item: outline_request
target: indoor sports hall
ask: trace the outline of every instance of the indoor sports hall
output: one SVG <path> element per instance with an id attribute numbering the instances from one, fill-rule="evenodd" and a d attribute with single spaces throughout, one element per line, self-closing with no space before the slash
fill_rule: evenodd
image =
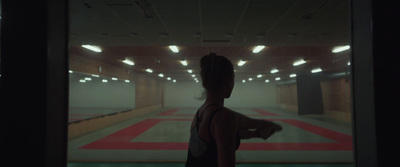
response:
<path id="1" fill-rule="evenodd" d="M 202 81 L 200 75 L 200 58 L 213 52 L 226 57 L 233 63 L 235 72 L 235 84 L 231 97 L 225 100 L 224 106 L 252 118 L 274 121 L 283 127 L 283 131 L 276 133 L 267 140 L 259 138 L 242 140 L 236 155 L 237 166 L 353 166 L 352 107 L 351 87 L 350 4 L 349 0 L 315 0 L 311 1 L 291 0 L 224 0 L 220 1 L 204 0 L 69 0 L 69 98 L 68 121 L 68 167 L 109 166 L 184 166 L 187 156 L 190 126 L 197 110 L 204 103 Z"/>

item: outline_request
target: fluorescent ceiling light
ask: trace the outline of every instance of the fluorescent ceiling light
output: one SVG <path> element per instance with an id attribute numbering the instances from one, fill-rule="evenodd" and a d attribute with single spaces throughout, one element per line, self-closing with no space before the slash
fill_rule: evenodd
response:
<path id="1" fill-rule="evenodd" d="M 257 78 L 261 78 L 262 76 L 263 75 L 259 74 L 258 73 Z"/>
<path id="2" fill-rule="evenodd" d="M 149 68 L 148 69 L 147 67 L 146 72 L 151 73 L 153 72 L 153 70 Z"/>
<path id="3" fill-rule="evenodd" d="M 97 46 L 91 45 L 82 45 L 82 47 L 90 50 L 98 53 L 102 52 L 101 48 Z"/>
<path id="4" fill-rule="evenodd" d="M 162 77 L 163 77 L 165 76 L 161 73 L 157 76 Z"/>
<path id="5" fill-rule="evenodd" d="M 89 77 L 85 77 L 84 80 L 89 81 L 93 80 Z"/>
<path id="6" fill-rule="evenodd" d="M 280 77 L 276 77 L 275 80 L 277 81 L 282 79 Z"/>
<path id="7" fill-rule="evenodd" d="M 247 81 L 243 79 L 242 82 L 243 83 L 245 83 Z"/>
<path id="8" fill-rule="evenodd" d="M 247 62 L 242 60 L 241 60 L 238 62 L 238 66 L 242 66 Z"/>
<path id="9" fill-rule="evenodd" d="M 115 81 L 115 80 L 119 80 L 118 79 L 114 77 L 110 78 Z"/>
<path id="10" fill-rule="evenodd" d="M 174 78 L 173 82 L 175 83 L 176 81 Z"/>
<path id="11" fill-rule="evenodd" d="M 133 61 L 126 59 L 122 61 L 122 62 L 131 66 L 135 65 Z"/>
<path id="12" fill-rule="evenodd" d="M 293 63 L 293 66 L 297 66 L 303 64 L 305 64 L 307 62 L 303 59 L 296 61 Z"/>
<path id="13" fill-rule="evenodd" d="M 74 72 L 71 70 L 69 70 L 69 73 L 72 74 Z"/>
<path id="14" fill-rule="evenodd" d="M 190 68 L 188 71 L 187 69 L 188 73 L 192 73 L 193 72 Z"/>
<path id="15" fill-rule="evenodd" d="M 131 81 L 129 80 L 125 80 L 126 83 L 129 83 Z"/>
<path id="16" fill-rule="evenodd" d="M 108 81 L 109 80 L 103 79 L 102 82 L 107 83 Z"/>
<path id="17" fill-rule="evenodd" d="M 346 46 L 338 46 L 333 48 L 332 53 L 336 53 L 344 51 L 350 49 L 350 46 L 348 45 L 344 45 Z"/>
<path id="18" fill-rule="evenodd" d="M 187 66 L 188 65 L 186 60 L 181 60 L 181 64 L 184 66 Z"/>
<path id="19" fill-rule="evenodd" d="M 80 81 L 79 79 L 79 82 L 84 83 L 87 81 L 85 79 L 81 79 Z"/>
<path id="20" fill-rule="evenodd" d="M 349 66 L 351 65 L 350 61 L 346 64 Z"/>
<path id="21" fill-rule="evenodd" d="M 280 71 L 278 69 L 274 69 L 269 72 L 274 73 L 276 73 Z"/>
<path id="22" fill-rule="evenodd" d="M 295 74 L 290 74 L 291 79 L 292 78 L 298 76 Z"/>
<path id="23" fill-rule="evenodd" d="M 167 80 L 171 80 L 171 78 L 169 77 L 167 77 Z"/>
<path id="24" fill-rule="evenodd" d="M 342 76 L 346 75 L 346 72 L 341 72 L 339 73 L 335 73 L 330 76 Z"/>
<path id="25" fill-rule="evenodd" d="M 169 48 L 170 48 L 172 52 L 176 53 L 180 52 L 179 51 L 176 45 L 170 45 Z"/>
<path id="26" fill-rule="evenodd" d="M 247 79 L 250 81 L 251 81 L 254 79 L 252 78 Z"/>
<path id="27" fill-rule="evenodd" d="M 93 77 L 99 77 L 99 75 L 92 74 Z"/>
<path id="28" fill-rule="evenodd" d="M 257 53 L 261 51 L 263 49 L 264 49 L 265 46 L 263 45 L 259 45 L 257 46 L 253 49 L 253 53 Z"/>
<path id="29" fill-rule="evenodd" d="M 314 68 L 316 69 L 312 69 L 311 73 L 315 73 L 322 72 L 322 69 L 320 68 Z"/>
<path id="30" fill-rule="evenodd" d="M 195 75 L 195 74 L 193 74 L 192 76 L 194 79 Z"/>
<path id="31" fill-rule="evenodd" d="M 184 66 L 187 66 L 188 65 L 186 60 L 181 60 L 181 64 Z"/>
<path id="32" fill-rule="evenodd" d="M 264 81 L 267 83 L 270 81 L 267 79 Z"/>

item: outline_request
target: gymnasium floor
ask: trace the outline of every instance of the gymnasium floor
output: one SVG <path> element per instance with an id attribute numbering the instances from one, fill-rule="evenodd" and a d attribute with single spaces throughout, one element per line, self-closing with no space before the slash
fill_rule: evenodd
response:
<path id="1" fill-rule="evenodd" d="M 130 108 L 69 108 L 69 116 L 68 121 L 69 123 L 73 123 L 86 120 L 104 116 L 106 115 L 110 115 L 120 113 L 118 112 L 123 112 L 131 110 Z"/>
<path id="2" fill-rule="evenodd" d="M 74 163 L 69 163 L 67 167 L 100 167 L 98 166 L 105 167 L 184 167 L 184 163 L 113 163 L 83 162 L 72 162 Z M 296 164 L 278 163 L 274 164 L 268 163 L 239 163 L 235 165 L 238 167 L 353 167 L 353 165 L 351 164 L 316 164 L 306 163 Z"/>
<path id="3" fill-rule="evenodd" d="M 197 108 L 167 108 L 159 111 L 141 116 L 103 129 L 69 141 L 68 146 L 68 158 L 70 167 L 80 167 L 93 165 L 90 163 L 81 163 L 84 162 L 105 162 L 109 163 L 113 162 L 123 166 L 127 163 L 138 162 L 147 162 L 142 164 L 144 166 L 150 166 L 154 165 L 169 166 L 173 163 L 180 165 L 186 160 L 187 150 L 187 142 L 189 138 L 189 126 Z M 351 128 L 350 124 L 324 119 L 317 119 L 314 117 L 302 117 L 293 113 L 274 109 L 260 108 L 233 108 L 233 109 L 250 117 L 275 121 L 283 126 L 284 130 L 276 134 L 267 140 L 257 139 L 242 140 L 240 147 L 236 154 L 236 160 L 239 166 L 255 166 L 267 163 L 280 166 L 279 163 L 301 163 L 299 164 L 310 163 L 315 165 L 322 164 L 327 164 L 343 166 L 352 166 L 353 159 L 352 146 Z M 159 163 L 170 162 L 163 165 Z"/>

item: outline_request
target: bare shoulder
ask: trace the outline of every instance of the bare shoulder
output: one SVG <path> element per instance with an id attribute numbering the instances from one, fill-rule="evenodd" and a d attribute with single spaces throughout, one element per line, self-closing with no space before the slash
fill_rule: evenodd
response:
<path id="1" fill-rule="evenodd" d="M 237 121 L 237 117 L 234 111 L 233 111 L 229 109 L 224 107 L 224 108 L 220 110 L 215 114 L 214 119 L 215 122 L 234 123 L 238 122 Z"/>
<path id="2" fill-rule="evenodd" d="M 236 135 L 238 127 L 238 120 L 236 115 L 230 110 L 226 108 L 222 108 L 224 109 L 218 111 L 215 115 L 211 125 L 213 130 L 212 133 L 216 140 L 221 140 L 226 141 L 226 138 L 230 139 L 234 139 L 235 134 Z"/>

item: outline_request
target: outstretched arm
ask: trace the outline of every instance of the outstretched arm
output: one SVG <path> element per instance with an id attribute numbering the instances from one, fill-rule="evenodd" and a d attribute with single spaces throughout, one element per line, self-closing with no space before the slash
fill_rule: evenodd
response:
<path id="1" fill-rule="evenodd" d="M 258 137 L 262 137 L 260 138 L 266 139 L 271 136 L 274 132 L 283 130 L 281 129 L 283 128 L 279 125 L 270 121 L 263 120 L 250 118 L 242 114 L 232 111 L 236 116 L 238 121 L 238 131 L 241 138 L 242 139 L 248 139 Z"/>
<path id="2" fill-rule="evenodd" d="M 253 138 L 260 137 L 260 136 L 257 130 L 241 129 L 238 130 L 238 132 L 241 140 L 242 139 L 249 139 Z"/>

